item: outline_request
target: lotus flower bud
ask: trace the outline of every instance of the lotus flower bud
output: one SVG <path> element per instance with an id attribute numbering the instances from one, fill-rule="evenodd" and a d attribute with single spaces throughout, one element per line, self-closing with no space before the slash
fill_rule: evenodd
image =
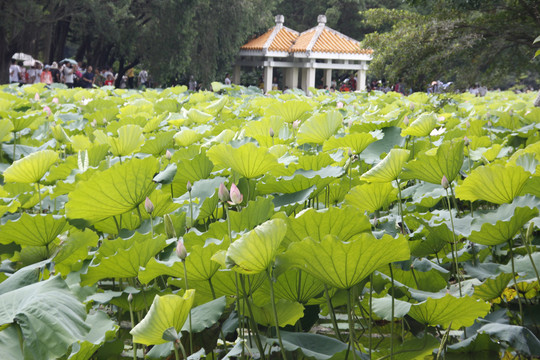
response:
<path id="1" fill-rule="evenodd" d="M 377 227 L 378 223 L 378 218 L 376 217 L 374 217 L 373 222 L 373 226 L 376 227 Z"/>
<path id="2" fill-rule="evenodd" d="M 187 256 L 187 251 L 184 244 L 182 240 L 177 241 L 176 254 L 183 262 Z"/>
<path id="3" fill-rule="evenodd" d="M 464 136 L 464 144 L 467 148 L 470 144 L 470 139 L 466 136 Z"/>
<path id="4" fill-rule="evenodd" d="M 492 127 L 492 122 L 490 121 L 488 121 L 487 125 L 489 126 L 487 127 Z"/>
<path id="5" fill-rule="evenodd" d="M 97 120 L 95 119 L 91 122 L 91 126 L 95 128 L 97 127 Z"/>
<path id="6" fill-rule="evenodd" d="M 271 138 L 272 136 L 272 139 L 275 135 L 274 131 L 271 127 L 269 130 L 269 134 Z"/>
<path id="7" fill-rule="evenodd" d="M 509 115 L 512 116 L 513 116 L 514 112 L 513 113 L 513 109 L 510 109 L 509 111 Z"/>
<path id="8" fill-rule="evenodd" d="M 349 147 L 348 151 L 348 155 L 350 159 L 353 155 L 352 151 Z"/>
<path id="9" fill-rule="evenodd" d="M 167 150 L 165 154 L 166 159 L 170 161 L 171 160 L 172 156 L 171 152 L 168 150 Z"/>
<path id="10" fill-rule="evenodd" d="M 144 205 L 146 211 L 150 214 L 154 211 L 154 206 L 151 200 L 147 197 L 146 197 Z"/>
<path id="11" fill-rule="evenodd" d="M 233 205 L 237 205 L 242 203 L 243 199 L 243 196 L 237 186 L 233 183 L 231 186 L 230 194 L 230 198 L 231 200 L 229 203 Z"/>
<path id="12" fill-rule="evenodd" d="M 40 96 L 39 93 L 36 93 L 34 99 L 35 101 L 39 101 L 40 100 Z"/>
<path id="13" fill-rule="evenodd" d="M 299 120 L 295 120 L 293 123 L 293 129 L 296 130 L 297 130 L 299 126 L 301 121 Z"/>
<path id="14" fill-rule="evenodd" d="M 410 125 L 409 124 L 409 120 L 408 116 L 405 116 L 403 120 L 403 124 L 406 126 Z"/>
<path id="15" fill-rule="evenodd" d="M 534 222 L 530 222 L 527 230 L 526 237 L 527 241 L 530 243 L 532 242 L 532 238 L 534 227 Z"/>
<path id="16" fill-rule="evenodd" d="M 218 197 L 220 201 L 225 202 L 229 200 L 229 192 L 226 187 L 222 182 L 219 186 L 218 193 Z"/>
<path id="17" fill-rule="evenodd" d="M 164 222 L 165 232 L 168 238 L 177 238 L 176 232 L 173 224 L 171 216 L 169 214 L 165 214 L 167 215 L 164 215 Z"/>
<path id="18" fill-rule="evenodd" d="M 131 304 L 133 301 L 133 294 L 131 293 L 130 292 L 127 298 L 128 303 Z"/>
<path id="19" fill-rule="evenodd" d="M 56 97 L 52 99 L 52 102 L 56 104 L 60 103 L 59 102 L 58 97 L 57 99 Z"/>
<path id="20" fill-rule="evenodd" d="M 186 188 L 188 192 L 191 192 L 192 188 L 192 185 L 190 181 L 188 181 L 186 185 Z"/>
<path id="21" fill-rule="evenodd" d="M 45 106 L 44 105 L 43 110 L 48 114 L 46 115 L 51 116 L 52 112 L 50 108 L 51 107 Z"/>
<path id="22" fill-rule="evenodd" d="M 448 189 L 449 187 L 449 182 L 446 176 L 444 174 L 441 181 L 441 184 L 444 189 Z"/>
<path id="23" fill-rule="evenodd" d="M 411 102 L 409 105 L 409 107 L 411 111 L 414 110 L 415 106 L 415 104 Z"/>
<path id="24" fill-rule="evenodd" d="M 343 108 L 344 105 L 343 102 L 337 102 L 337 108 L 339 109 Z"/>
<path id="25" fill-rule="evenodd" d="M 470 128 L 470 123 L 471 122 L 467 121 L 465 123 L 466 128 Z"/>
<path id="26" fill-rule="evenodd" d="M 349 119 L 347 125 L 350 129 L 351 128 L 353 123 L 353 120 L 351 119 Z"/>
<path id="27" fill-rule="evenodd" d="M 443 122 L 445 119 L 445 117 L 443 116 L 439 116 L 438 119 L 438 121 Z"/>

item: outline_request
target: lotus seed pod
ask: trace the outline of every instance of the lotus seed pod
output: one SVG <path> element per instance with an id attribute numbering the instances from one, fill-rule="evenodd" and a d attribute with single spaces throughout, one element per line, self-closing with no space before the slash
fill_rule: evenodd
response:
<path id="1" fill-rule="evenodd" d="M 182 240 L 177 241 L 176 253 L 177 257 L 183 261 L 184 261 L 187 256 L 187 251 Z"/>
<path id="2" fill-rule="evenodd" d="M 188 192 L 191 192 L 192 188 L 192 185 L 190 181 L 188 181 L 186 185 L 186 188 Z"/>
<path id="3" fill-rule="evenodd" d="M 443 175 L 441 182 L 441 184 L 444 189 L 448 189 L 449 187 L 449 182 L 445 175 Z"/>
<path id="4" fill-rule="evenodd" d="M 243 200 L 243 196 L 237 186 L 233 183 L 231 186 L 230 195 L 230 200 L 231 198 L 230 204 L 235 205 L 241 204 Z"/>
<path id="5" fill-rule="evenodd" d="M 271 127 L 269 130 L 269 134 L 271 138 L 272 136 L 272 139 L 275 135 L 274 131 Z"/>
<path id="6" fill-rule="evenodd" d="M 220 201 L 225 202 L 229 200 L 229 192 L 226 187 L 222 182 L 219 186 L 218 193 L 218 197 Z"/>
<path id="7" fill-rule="evenodd" d="M 172 156 L 171 152 L 168 150 L 167 150 L 165 154 L 166 159 L 170 161 L 171 160 Z"/>
<path id="8" fill-rule="evenodd" d="M 154 206 L 151 200 L 147 197 L 146 197 L 144 205 L 146 211 L 150 214 L 154 211 Z"/>
<path id="9" fill-rule="evenodd" d="M 165 232 L 168 238 L 177 238 L 176 232 L 175 230 L 171 216 L 169 214 L 165 214 L 167 215 L 164 215 L 164 222 Z"/>

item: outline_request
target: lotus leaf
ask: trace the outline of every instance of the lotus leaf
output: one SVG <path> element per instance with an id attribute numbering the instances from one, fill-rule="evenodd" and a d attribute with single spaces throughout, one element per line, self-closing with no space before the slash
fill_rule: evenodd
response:
<path id="1" fill-rule="evenodd" d="M 323 143 L 323 151 L 327 151 L 341 148 L 342 149 L 350 149 L 355 154 L 359 154 L 363 151 L 372 143 L 382 138 L 382 134 L 380 131 L 379 134 L 363 133 L 354 133 L 346 135 L 342 137 L 337 137 L 333 136 Z"/>
<path id="2" fill-rule="evenodd" d="M 374 212 L 386 206 L 397 198 L 397 189 L 393 187 L 390 182 L 381 183 L 364 184 L 353 187 L 345 197 L 344 204 L 352 206 L 362 211 Z"/>
<path id="3" fill-rule="evenodd" d="M 303 118 L 306 113 L 312 110 L 312 108 L 307 102 L 298 100 L 288 100 L 290 101 L 278 102 L 270 106 L 267 110 L 268 114 L 276 115 L 282 117 L 284 121 L 288 123 L 292 123 L 296 120 Z"/>
<path id="4" fill-rule="evenodd" d="M 413 136 L 418 137 L 428 136 L 431 132 L 437 125 L 437 118 L 436 114 L 432 113 L 423 113 L 418 118 L 411 122 L 409 126 L 401 132 L 401 136 L 405 136 L 409 135 Z"/>
<path id="5" fill-rule="evenodd" d="M 295 325 L 298 320 L 304 316 L 304 306 L 297 302 L 289 301 L 284 299 L 280 299 L 275 304 L 279 322 L 279 326 L 283 327 L 287 325 Z M 264 326 L 275 326 L 275 321 L 273 315 L 273 311 L 271 303 L 269 303 L 262 306 L 258 306 L 255 304 L 251 304 L 254 322 Z"/>
<path id="6" fill-rule="evenodd" d="M 242 176 L 249 179 L 256 178 L 270 171 L 278 166 L 277 159 L 267 151 L 267 149 L 258 147 L 252 143 L 248 143 L 237 148 L 234 148 L 230 145 L 222 144 L 216 145 L 209 149 L 207 153 L 209 159 L 215 164 L 225 168 L 230 168 L 238 173 Z"/>
<path id="7" fill-rule="evenodd" d="M 49 150 L 42 150 L 33 153 L 21 159 L 14 162 L 10 167 L 5 170 L 3 174 L 5 182 L 32 183 L 38 183 L 50 168 L 58 159 L 58 155 L 55 151 Z"/>
<path id="8" fill-rule="evenodd" d="M 2 235 L 0 243 L 5 244 L 12 242 L 20 245 L 31 246 L 46 246 L 55 240 L 57 236 L 69 228 L 65 216 L 47 214 L 49 215 L 30 215 L 24 212 L 21 217 L 15 221 L 9 221 L 0 227 Z"/>
<path id="9" fill-rule="evenodd" d="M 481 299 L 485 301 L 491 301 L 500 297 L 510 281 L 513 279 L 513 275 L 510 273 L 501 273 L 495 277 L 486 279 L 481 285 L 475 286 L 474 293 L 474 297 Z"/>
<path id="10" fill-rule="evenodd" d="M 334 134 L 342 124 L 342 116 L 340 112 L 336 111 L 330 111 L 328 112 L 314 115 L 303 123 L 298 130 L 297 141 L 299 145 L 309 143 L 322 144 Z"/>
<path id="11" fill-rule="evenodd" d="M 410 151 L 402 149 L 392 149 L 385 158 L 367 172 L 362 175 L 360 179 L 370 182 L 390 182 L 396 180 L 400 174 L 405 163 L 409 157 Z"/>
<path id="12" fill-rule="evenodd" d="M 124 125 L 118 129 L 118 137 L 109 137 L 109 144 L 113 155 L 120 156 L 124 156 L 129 155 L 139 149 L 140 146 L 144 143 L 145 139 L 142 133 L 143 129 L 137 125 Z"/>

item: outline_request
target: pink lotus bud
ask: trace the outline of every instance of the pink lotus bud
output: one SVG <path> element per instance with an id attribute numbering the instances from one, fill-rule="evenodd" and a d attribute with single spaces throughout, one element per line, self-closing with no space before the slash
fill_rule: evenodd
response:
<path id="1" fill-rule="evenodd" d="M 273 138 L 275 134 L 273 129 L 271 128 L 270 127 L 269 132 L 270 137 L 272 137 Z"/>
<path id="2" fill-rule="evenodd" d="M 146 197 L 144 205 L 146 211 L 150 214 L 154 211 L 154 206 L 151 200 L 147 197 Z"/>
<path id="3" fill-rule="evenodd" d="M 513 113 L 513 109 L 510 109 L 509 111 L 509 115 L 512 116 L 513 116 L 514 112 Z"/>
<path id="4" fill-rule="evenodd" d="M 165 154 L 166 159 L 170 161 L 171 160 L 172 156 L 171 152 L 168 150 L 167 150 Z"/>
<path id="5" fill-rule="evenodd" d="M 190 181 L 188 181 L 186 185 L 186 188 L 188 192 L 191 192 L 192 188 L 192 185 Z"/>
<path id="6" fill-rule="evenodd" d="M 293 129 L 296 130 L 297 130 L 299 126 L 301 121 L 299 120 L 295 120 L 293 123 Z"/>
<path id="7" fill-rule="evenodd" d="M 184 244 L 182 240 L 177 241 L 176 254 L 183 262 L 187 256 L 187 251 Z"/>
<path id="8" fill-rule="evenodd" d="M 56 97 L 52 99 L 52 102 L 56 104 L 60 103 L 59 102 L 58 97 L 57 99 Z"/>
<path id="9" fill-rule="evenodd" d="M 173 222 L 171 217 L 170 214 L 167 214 L 163 216 L 165 232 L 169 239 L 171 238 L 175 238 L 177 237 Z"/>
<path id="10" fill-rule="evenodd" d="M 439 116 L 438 119 L 440 122 L 444 121 L 445 119 L 445 117 L 443 116 Z"/>
<path id="11" fill-rule="evenodd" d="M 405 116 L 403 120 L 403 124 L 406 126 L 410 125 L 409 124 L 409 120 L 408 116 Z"/>
<path id="12" fill-rule="evenodd" d="M 40 96 L 39 93 L 36 93 L 34 99 L 35 101 L 39 101 L 40 100 Z"/>
<path id="13" fill-rule="evenodd" d="M 45 106 L 44 105 L 43 110 L 48 114 L 46 115 L 51 116 L 52 112 L 50 108 L 51 107 Z"/>
<path id="14" fill-rule="evenodd" d="M 468 137 L 466 136 L 464 136 L 464 144 L 467 148 L 470 144 L 470 141 Z"/>
<path id="15" fill-rule="evenodd" d="M 448 189 L 449 187 L 449 182 L 445 175 L 443 175 L 441 182 L 441 184 L 444 189 Z"/>
<path id="16" fill-rule="evenodd" d="M 411 111 L 414 110 L 415 106 L 415 104 L 414 103 L 410 103 L 409 106 L 409 107 Z"/>
<path id="17" fill-rule="evenodd" d="M 219 201 L 225 202 L 229 200 L 229 192 L 226 187 L 222 182 L 219 186 L 218 193 L 218 198 L 221 200 Z"/>
<path id="18" fill-rule="evenodd" d="M 492 122 L 490 121 L 488 121 L 487 125 L 489 126 L 487 127 L 492 127 Z"/>
<path id="19" fill-rule="evenodd" d="M 97 127 L 97 120 L 95 119 L 91 122 L 91 126 L 95 128 Z"/>
<path id="20" fill-rule="evenodd" d="M 470 122 L 468 121 L 466 121 L 465 126 L 466 124 L 466 128 L 470 128 Z"/>
<path id="21" fill-rule="evenodd" d="M 232 205 L 237 205 L 241 204 L 243 200 L 243 196 L 240 192 L 237 186 L 233 183 L 231 186 L 230 194 L 230 198 L 231 200 L 229 203 Z"/>
<path id="22" fill-rule="evenodd" d="M 337 108 L 339 109 L 343 108 L 344 104 L 341 102 L 337 102 Z"/>

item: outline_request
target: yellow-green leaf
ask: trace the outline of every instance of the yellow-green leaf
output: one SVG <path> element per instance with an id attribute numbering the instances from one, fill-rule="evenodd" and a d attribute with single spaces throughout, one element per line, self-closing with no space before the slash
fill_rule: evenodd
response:
<path id="1" fill-rule="evenodd" d="M 360 179 L 370 182 L 390 182 L 397 179 L 400 174 L 403 167 L 409 157 L 410 151 L 402 149 L 392 149 L 385 158 L 367 172 L 362 175 Z"/>
<path id="2" fill-rule="evenodd" d="M 41 151 L 35 152 L 21 159 L 16 161 L 9 167 L 5 170 L 3 175 L 5 182 L 32 183 L 38 183 L 50 168 L 58 159 L 58 154 L 52 150 L 43 150 Z"/>

